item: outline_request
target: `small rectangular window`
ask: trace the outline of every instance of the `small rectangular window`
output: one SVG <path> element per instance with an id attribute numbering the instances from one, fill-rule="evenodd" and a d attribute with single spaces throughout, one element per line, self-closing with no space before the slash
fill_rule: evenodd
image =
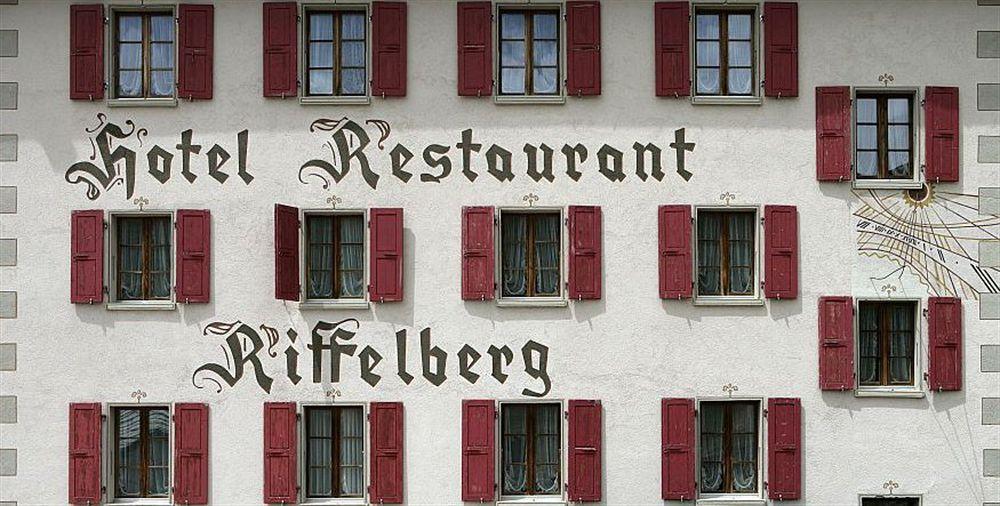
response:
<path id="1" fill-rule="evenodd" d="M 507 495 L 559 495 L 561 491 L 561 406 L 555 403 L 543 404 L 503 404 L 501 408 L 502 460 L 502 494 Z"/>
<path id="2" fill-rule="evenodd" d="M 306 407 L 306 477 L 307 497 L 318 498 L 362 497 L 364 492 L 364 417 L 362 408 L 357 406 L 339 407 L 325 407 Z"/>
<path id="3" fill-rule="evenodd" d="M 367 19 L 364 11 L 350 10 L 334 10 L 332 11 L 307 11 L 306 75 L 306 88 L 308 96 L 364 96 L 367 92 L 367 46 L 366 42 L 367 26 Z"/>
<path id="4" fill-rule="evenodd" d="M 502 297 L 554 297 L 561 295 L 561 229 L 560 212 L 525 213 L 503 212 L 501 216 L 501 247 Z"/>
<path id="5" fill-rule="evenodd" d="M 114 41 L 115 96 L 119 98 L 167 98 L 173 96 L 175 83 L 174 63 L 175 21 L 172 13 L 168 11 L 146 12 L 123 11 L 115 14 Z"/>
<path id="6" fill-rule="evenodd" d="M 167 216 L 120 216 L 115 218 L 117 243 L 116 288 L 117 300 L 124 301 L 159 300 L 169 300 L 171 296 L 171 272 L 172 268 L 171 239 L 172 235 L 171 218 Z"/>
<path id="7" fill-rule="evenodd" d="M 749 296 L 755 294 L 755 238 L 756 228 L 755 211 L 698 211 L 697 220 L 698 295 L 735 296 Z"/>
<path id="8" fill-rule="evenodd" d="M 524 10 L 502 9 L 500 13 L 499 34 L 499 79 L 501 95 L 558 95 L 560 83 L 560 43 L 559 11 L 534 9 Z"/>
<path id="9" fill-rule="evenodd" d="M 881 179 L 885 180 L 910 179 L 914 178 L 913 147 L 913 95 L 905 93 L 858 93 L 855 103 L 855 125 L 856 171 L 858 179 Z"/>
<path id="10" fill-rule="evenodd" d="M 758 422 L 759 404 L 755 401 L 726 401 L 722 402 L 701 402 L 699 411 L 700 427 L 701 493 L 756 493 L 758 489 L 759 458 L 758 451 Z"/>
<path id="11" fill-rule="evenodd" d="M 307 239 L 306 270 L 307 299 L 364 299 L 365 266 L 364 241 L 364 216 L 360 214 L 306 214 L 306 235 Z"/>
<path id="12" fill-rule="evenodd" d="M 169 493 L 169 482 L 170 448 L 169 444 L 170 422 L 169 410 L 164 407 L 144 407 L 140 408 L 115 408 L 114 413 L 114 498 L 144 498 L 167 497 Z"/>
<path id="13" fill-rule="evenodd" d="M 863 386 L 887 386 L 914 385 L 914 344 L 916 320 L 916 302 L 860 301 L 859 306 L 858 326 L 859 332 L 859 383 Z"/>
<path id="14" fill-rule="evenodd" d="M 695 39 L 696 95 L 730 96 L 755 96 L 754 82 L 756 54 L 754 44 L 754 10 L 715 10 L 697 9 L 696 14 Z"/>

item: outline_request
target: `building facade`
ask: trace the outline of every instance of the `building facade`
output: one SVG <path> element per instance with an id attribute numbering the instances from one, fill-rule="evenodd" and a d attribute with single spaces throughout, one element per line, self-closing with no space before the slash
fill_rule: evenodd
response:
<path id="1" fill-rule="evenodd" d="M 610 504 L 997 505 L 1000 501 L 1000 8 L 994 0 L 913 1 L 411 1 L 216 2 L 4 0 L 0 15 L 0 504 Z"/>

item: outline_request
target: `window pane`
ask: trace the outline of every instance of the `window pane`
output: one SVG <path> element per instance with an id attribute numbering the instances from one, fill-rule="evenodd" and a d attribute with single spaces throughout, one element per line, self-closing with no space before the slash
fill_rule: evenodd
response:
<path id="1" fill-rule="evenodd" d="M 142 42 L 142 19 L 140 16 L 132 15 L 122 15 L 118 17 L 118 40 L 123 41 Z"/>
<path id="2" fill-rule="evenodd" d="M 877 126 L 873 125 L 858 125 L 856 131 L 857 135 L 856 144 L 857 149 L 866 150 L 873 150 L 877 149 Z"/>
<path id="3" fill-rule="evenodd" d="M 889 176 L 893 178 L 910 178 L 912 174 L 909 152 L 905 151 L 891 151 L 888 153 L 889 163 Z"/>
<path id="4" fill-rule="evenodd" d="M 862 123 L 876 123 L 877 119 L 877 104 L 875 99 L 871 98 L 858 98 L 856 110 L 857 118 L 857 122 Z"/>
<path id="5" fill-rule="evenodd" d="M 525 52 L 525 43 L 520 41 L 514 41 L 510 42 L 501 42 L 501 66 L 515 66 L 522 67 L 526 65 Z"/>
<path id="6" fill-rule="evenodd" d="M 729 294 L 749 294 L 753 292 L 753 279 L 752 274 L 753 270 L 754 236 L 754 215 L 750 213 L 737 213 L 729 215 L 728 225 L 729 251 Z"/>
<path id="7" fill-rule="evenodd" d="M 334 43 L 330 42 L 311 42 L 308 47 L 309 67 L 318 67 L 333 68 Z"/>
<path id="8" fill-rule="evenodd" d="M 358 496 L 362 495 L 363 481 L 363 417 L 361 408 L 340 408 L 340 428 L 341 432 L 340 451 L 340 487 L 342 496 Z"/>
<path id="9" fill-rule="evenodd" d="M 117 470 L 117 493 L 121 496 L 135 496 L 141 494 L 139 470 L 141 454 L 140 441 L 140 420 L 141 416 L 139 410 L 127 409 L 119 409 L 118 414 L 117 435 L 118 439 Z"/>
<path id="10" fill-rule="evenodd" d="M 307 409 L 307 434 L 308 440 L 306 461 L 309 465 L 307 495 L 314 497 L 330 497 L 333 493 L 333 485 L 331 473 L 332 464 L 333 430 L 333 414 L 331 409 L 321 408 Z"/>
<path id="11" fill-rule="evenodd" d="M 165 41 L 169 42 L 174 40 L 174 18 L 170 15 L 159 15 L 150 17 L 150 31 L 152 41 Z"/>
<path id="12" fill-rule="evenodd" d="M 527 296 L 526 266 L 527 262 L 527 219 L 526 215 L 504 214 L 502 218 L 501 242 L 502 270 L 502 295 L 507 296 Z"/>
<path id="13" fill-rule="evenodd" d="M 721 294 L 721 289 L 721 222 L 720 215 L 713 213 L 700 213 L 698 217 L 698 290 L 700 294 Z"/>
<path id="14" fill-rule="evenodd" d="M 159 43 L 151 45 L 151 54 L 152 52 L 151 64 L 153 68 L 162 68 L 171 69 L 174 67 L 173 44 L 167 43 Z"/>
<path id="15" fill-rule="evenodd" d="M 701 473 L 702 491 L 709 492 L 718 492 L 723 490 L 724 434 L 724 409 L 720 403 L 704 403 L 700 406 L 702 410 L 701 425 L 701 445 L 700 449 L 701 461 Z"/>
<path id="16" fill-rule="evenodd" d="M 711 41 L 699 41 L 697 44 L 696 54 L 697 66 L 719 66 L 720 57 L 719 52 L 719 43 Z"/>
<path id="17" fill-rule="evenodd" d="M 757 444 L 756 423 L 757 410 L 754 404 L 733 403 L 731 407 L 732 418 L 731 423 L 732 439 L 731 443 L 732 481 L 731 485 L 734 492 L 752 492 L 756 490 L 757 472 Z"/>
<path id="18" fill-rule="evenodd" d="M 888 101 L 888 120 L 892 123 L 909 123 L 909 103 L 908 99 L 902 98 L 890 98 Z"/>
<path id="19" fill-rule="evenodd" d="M 142 272 L 143 268 L 142 261 L 142 221 L 134 218 L 119 218 L 118 223 L 118 240 L 119 244 L 118 259 L 118 266 L 119 300 L 136 300 L 142 298 Z"/>
<path id="20" fill-rule="evenodd" d="M 697 92 L 700 94 L 718 94 L 719 90 L 719 69 L 697 69 Z"/>
<path id="21" fill-rule="evenodd" d="M 860 334 L 859 345 L 859 375 L 861 384 L 880 384 L 880 349 L 878 333 L 880 315 L 875 304 L 861 303 L 859 307 L 859 318 L 858 322 Z"/>
<path id="22" fill-rule="evenodd" d="M 501 72 L 501 93 L 508 94 L 523 94 L 525 91 L 525 69 L 518 69 L 504 68 Z"/>
<path id="23" fill-rule="evenodd" d="M 539 66 L 557 66 L 557 42 L 553 41 L 540 41 L 533 44 L 533 64 Z"/>
<path id="24" fill-rule="evenodd" d="M 504 406 L 502 412 L 503 419 L 502 428 L 502 454 L 503 492 L 509 494 L 524 493 L 527 489 L 527 471 L 526 467 L 527 459 L 526 451 L 527 421 L 527 412 L 525 406 Z"/>
<path id="25" fill-rule="evenodd" d="M 556 14 L 548 13 L 534 15 L 533 36 L 536 39 L 557 39 L 557 18 Z"/>
<path id="26" fill-rule="evenodd" d="M 119 69 L 142 69 L 142 44 L 127 43 L 127 44 L 119 44 Z"/>
<path id="27" fill-rule="evenodd" d="M 152 95 L 161 97 L 173 95 L 174 85 L 173 71 L 153 71 L 151 74 L 151 93 Z"/>
<path id="28" fill-rule="evenodd" d="M 559 405 L 541 405 L 536 407 L 534 444 L 535 462 L 535 489 L 536 493 L 551 494 L 559 492 L 559 474 L 560 456 L 559 452 L 560 428 L 561 417 Z"/>
<path id="29" fill-rule="evenodd" d="M 560 245 L 560 222 L 558 213 L 550 215 L 538 215 L 534 217 L 535 256 L 534 261 L 536 269 L 535 291 L 537 295 L 557 295 L 559 291 L 559 271 L 560 261 L 559 257 Z"/>
<path id="30" fill-rule="evenodd" d="M 308 249 L 307 298 L 333 298 L 333 224 L 332 217 L 326 216 L 312 216 L 307 218 Z"/>
<path id="31" fill-rule="evenodd" d="M 502 30 L 501 37 L 505 39 L 523 39 L 525 35 L 524 32 L 524 18 L 521 14 L 511 13 L 501 13 L 501 22 Z"/>
<path id="32" fill-rule="evenodd" d="M 309 94 L 314 95 L 331 95 L 333 92 L 333 70 L 313 70 L 309 72 Z"/>
<path id="33" fill-rule="evenodd" d="M 859 177 L 877 177 L 878 173 L 878 160 L 877 153 L 873 151 L 857 152 L 857 172 Z"/>
<path id="34" fill-rule="evenodd" d="M 907 125 L 892 125 L 888 127 L 889 130 L 888 149 L 908 150 L 910 145 L 909 126 Z"/>
<path id="35" fill-rule="evenodd" d="M 728 35 L 730 39 L 751 39 L 751 14 L 730 14 L 728 17 Z"/>
<path id="36" fill-rule="evenodd" d="M 340 273 L 341 283 L 339 287 L 339 296 L 347 298 L 359 298 L 363 296 L 364 268 L 363 233 L 364 227 L 362 216 L 338 216 L 340 233 L 340 249 L 339 253 L 340 261 L 338 266 Z"/>
<path id="37" fill-rule="evenodd" d="M 736 69 L 730 68 L 728 72 L 728 92 L 731 94 L 737 94 L 746 95 L 751 93 L 752 85 L 752 73 L 750 69 Z"/>
<path id="38" fill-rule="evenodd" d="M 728 62 L 730 66 L 747 67 L 751 67 L 751 42 L 745 42 L 737 41 L 728 43 Z"/>
<path id="39" fill-rule="evenodd" d="M 142 95 L 142 71 L 123 71 L 119 73 L 118 96 L 123 97 L 137 97 Z"/>
<path id="40" fill-rule="evenodd" d="M 346 69 L 342 71 L 341 78 L 341 93 L 348 95 L 360 95 L 364 94 L 366 89 L 365 74 L 365 69 Z"/>
<path id="41" fill-rule="evenodd" d="M 365 67 L 365 42 L 345 42 L 342 44 L 341 65 L 347 67 Z"/>
<path id="42" fill-rule="evenodd" d="M 365 19 L 363 14 L 359 13 L 343 13 L 341 17 L 342 34 L 341 35 L 342 40 L 363 40 L 365 36 Z"/>
<path id="43" fill-rule="evenodd" d="M 309 14 L 309 36 L 310 40 L 333 40 L 333 15 L 328 13 L 320 14 Z"/>
<path id="44" fill-rule="evenodd" d="M 719 19 L 717 15 L 696 15 L 696 35 L 698 39 L 719 39 Z"/>
<path id="45" fill-rule="evenodd" d="M 554 94 L 557 90 L 557 70 L 554 68 L 536 68 L 533 72 L 533 89 L 534 93 L 545 94 Z"/>
<path id="46" fill-rule="evenodd" d="M 149 270 L 150 288 L 149 298 L 170 298 L 170 292 L 171 250 L 170 246 L 171 222 L 169 218 L 154 218 L 150 221 Z M 164 73 L 154 71 L 154 75 Z"/>

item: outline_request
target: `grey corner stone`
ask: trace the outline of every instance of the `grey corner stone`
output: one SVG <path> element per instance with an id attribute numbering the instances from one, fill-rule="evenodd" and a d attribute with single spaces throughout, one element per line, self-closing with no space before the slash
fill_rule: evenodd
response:
<path id="1" fill-rule="evenodd" d="M 996 111 L 1000 110 L 1000 83 L 978 83 L 977 88 L 977 109 L 980 111 Z"/>
<path id="2" fill-rule="evenodd" d="M 17 238 L 0 238 L 0 266 L 16 266 L 17 262 Z"/>
<path id="3" fill-rule="evenodd" d="M 17 292 L 13 291 L 0 291 L 0 319 L 13 319 L 17 317 Z"/>
<path id="4" fill-rule="evenodd" d="M 17 159 L 18 136 L 15 134 L 0 134 L 0 161 L 16 161 Z"/>
<path id="5" fill-rule="evenodd" d="M 1000 320 L 1000 293 L 982 293 L 980 300 L 980 320 Z"/>
<path id="6" fill-rule="evenodd" d="M 17 422 L 17 396 L 5 395 L 0 396 L 0 423 L 5 424 L 12 424 Z"/>
<path id="7" fill-rule="evenodd" d="M 1000 216 L 1000 187 L 979 187 L 979 197 L 978 206 L 980 215 L 991 215 Z"/>
<path id="8" fill-rule="evenodd" d="M 1000 163 L 1000 136 L 979 136 L 978 141 L 978 152 L 977 159 L 979 163 Z"/>
<path id="9" fill-rule="evenodd" d="M 0 371 L 16 371 L 17 366 L 16 355 L 16 343 L 0 343 Z"/>
<path id="10" fill-rule="evenodd" d="M 985 373 L 996 372 L 1000 372 L 1000 345 L 981 345 L 981 372 Z"/>
<path id="11" fill-rule="evenodd" d="M 0 186 L 0 214 L 14 214 L 17 210 L 17 188 L 12 186 Z"/>
<path id="12" fill-rule="evenodd" d="M 14 57 L 18 56 L 18 31 L 16 30 L 4 29 L 6 30 L 0 30 L 0 57 Z"/>
<path id="13" fill-rule="evenodd" d="M 1000 477 L 1000 449 L 983 449 L 983 477 Z"/>
<path id="14" fill-rule="evenodd" d="M 1000 425 L 1000 397 L 987 397 L 982 399 L 982 425 Z"/>
<path id="15" fill-rule="evenodd" d="M 17 476 L 17 449 L 0 449 L 0 476 Z"/>
<path id="16" fill-rule="evenodd" d="M 989 268 L 1000 269 L 1000 240 L 981 240 L 979 243 L 979 266 L 982 268 Z M 2 259 L 2 249 L 0 249 L 0 259 Z"/>
<path id="17" fill-rule="evenodd" d="M 1000 31 L 977 31 L 977 58 L 1000 58 Z"/>
<path id="18" fill-rule="evenodd" d="M 0 110 L 16 110 L 18 105 L 18 82 L 0 82 Z"/>

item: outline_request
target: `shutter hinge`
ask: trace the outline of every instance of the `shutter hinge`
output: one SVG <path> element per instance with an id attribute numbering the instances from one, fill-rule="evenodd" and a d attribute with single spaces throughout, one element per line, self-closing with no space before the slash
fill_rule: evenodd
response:
<path id="1" fill-rule="evenodd" d="M 102 293 L 109 294 L 109 290 L 107 286 L 105 285 L 106 286 L 102 286 Z"/>
<path id="2" fill-rule="evenodd" d="M 174 18 L 175 24 L 179 24 L 179 16 L 175 17 Z"/>
<path id="3" fill-rule="evenodd" d="M 699 413 L 699 410 L 698 409 L 694 409 L 694 416 L 697 417 Z"/>
<path id="4" fill-rule="evenodd" d="M 762 216 L 761 215 L 760 222 L 762 225 L 765 224 L 765 218 L 766 217 Z"/>
<path id="5" fill-rule="evenodd" d="M 568 420 L 568 410 L 565 410 L 564 413 L 564 418 Z"/>
<path id="6" fill-rule="evenodd" d="M 110 18 L 106 16 L 104 17 L 103 17 L 102 21 L 104 25 L 108 25 L 110 21 Z"/>
<path id="7" fill-rule="evenodd" d="M 301 22 L 301 15 L 297 14 L 295 20 L 296 18 L 296 22 L 299 23 Z"/>
<path id="8" fill-rule="evenodd" d="M 764 481 L 764 489 L 767 490 L 768 488 L 768 482 L 766 481 Z"/>
<path id="9" fill-rule="evenodd" d="M 105 220 L 103 221 L 102 222 L 102 226 L 104 230 L 107 230 L 109 227 L 109 223 Z"/>
<path id="10" fill-rule="evenodd" d="M 763 414 L 764 418 L 767 418 L 768 416 L 768 409 L 766 408 L 763 409 Z"/>
<path id="11" fill-rule="evenodd" d="M 498 410 L 494 410 L 494 419 L 498 419 L 499 415 Z"/>
<path id="12" fill-rule="evenodd" d="M 929 313 L 928 308 L 923 308 L 922 310 L 922 314 L 925 319 L 927 319 L 929 315 Z"/>
<path id="13" fill-rule="evenodd" d="M 106 485 L 103 485 L 99 488 L 101 489 L 101 493 L 103 494 L 107 492 L 107 488 Z"/>
<path id="14" fill-rule="evenodd" d="M 301 413 L 298 413 L 298 411 L 295 415 L 296 421 L 301 420 Z"/>
<path id="15" fill-rule="evenodd" d="M 920 104 L 922 107 L 926 106 L 926 99 L 921 99 Z"/>

